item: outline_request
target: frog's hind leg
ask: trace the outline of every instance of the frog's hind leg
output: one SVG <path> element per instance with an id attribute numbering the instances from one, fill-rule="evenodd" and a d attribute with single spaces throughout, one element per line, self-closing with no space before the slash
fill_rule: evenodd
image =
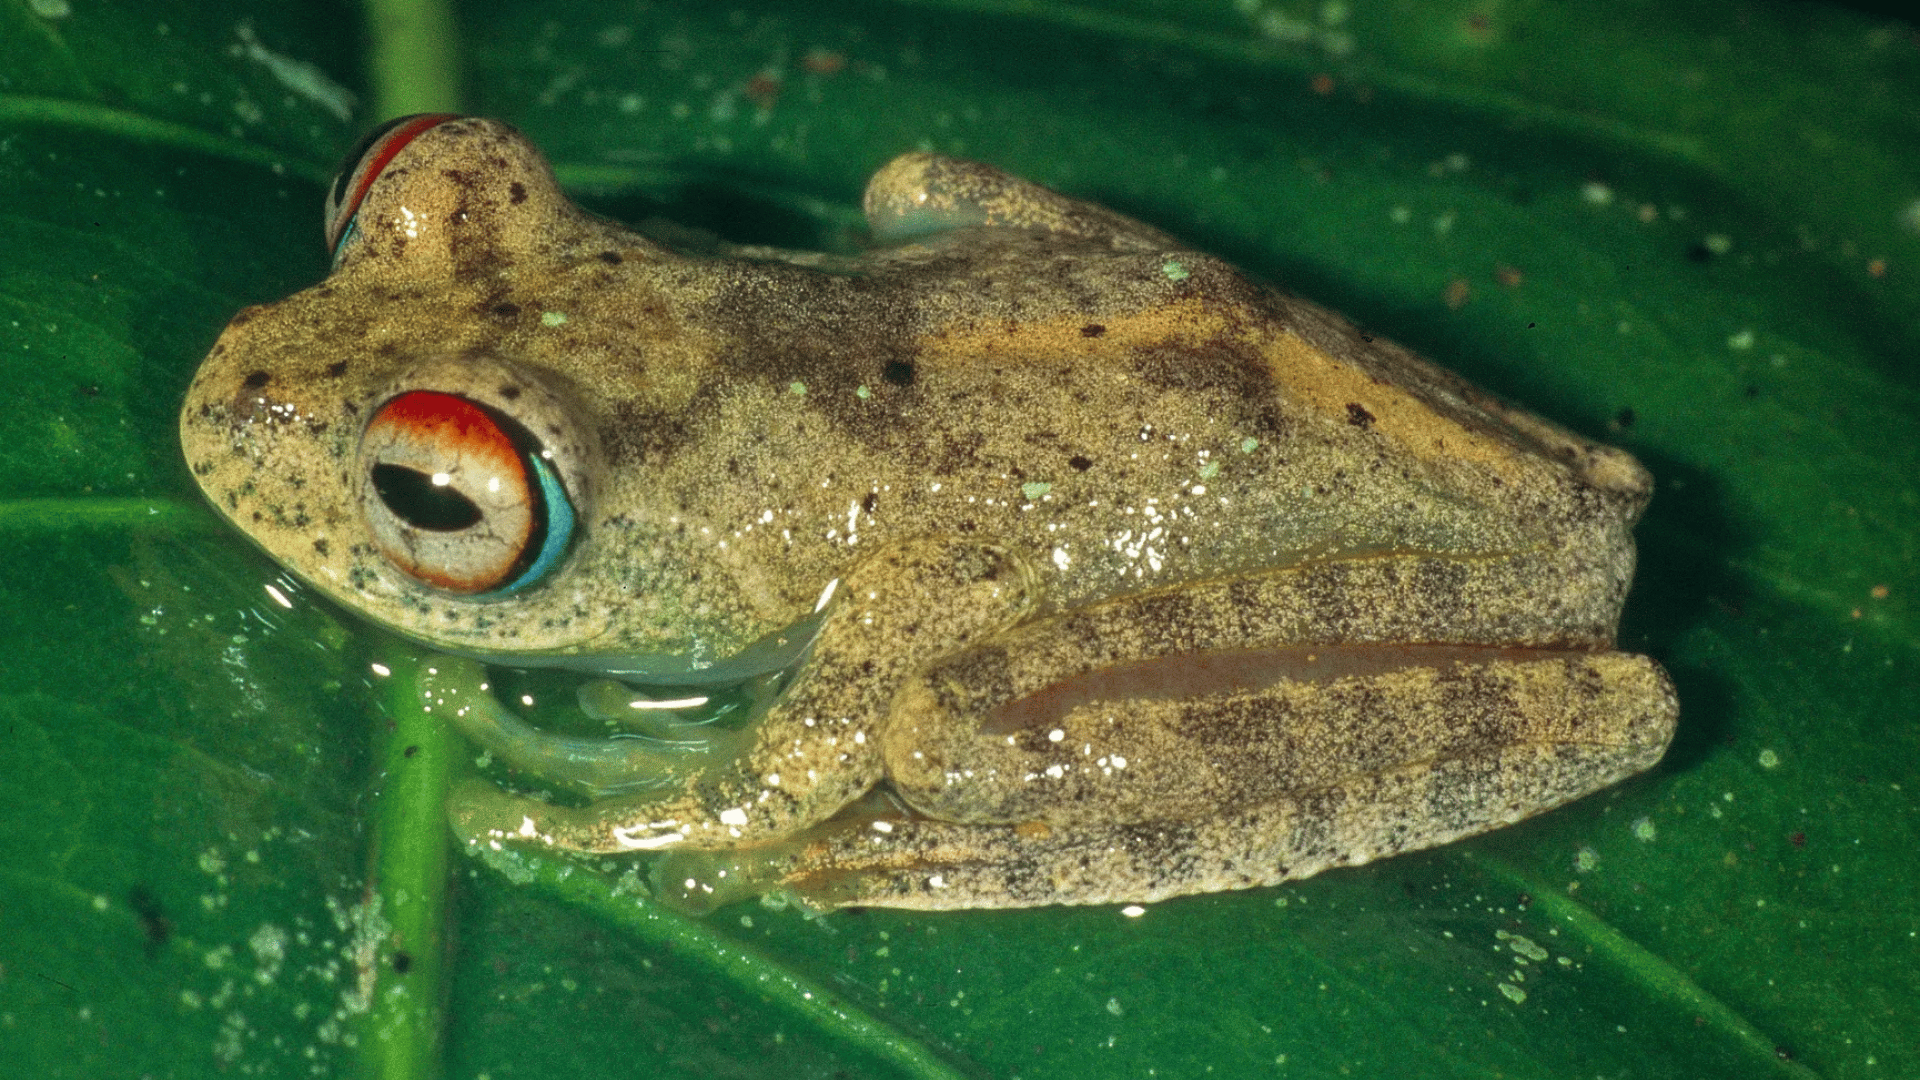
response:
<path id="1" fill-rule="evenodd" d="M 1152 902 L 1182 895 L 1268 885 L 1442 844 L 1513 823 L 1648 766 L 1666 745 L 1658 731 L 1628 722 L 1617 731 L 1587 731 L 1593 743 L 1574 742 L 1564 730 L 1462 732 L 1447 750 L 1390 748 L 1387 764 L 1365 759 L 1402 732 L 1369 746 L 1362 739 L 1338 750 L 1356 758 L 1328 779 L 1294 790 L 1242 793 L 1203 810 L 1183 806 L 1166 816 L 1143 814 L 1125 798 L 1061 824 L 1037 820 L 960 824 L 907 813 L 838 819 L 788 842 L 732 852 L 673 852 L 655 869 L 656 892 L 667 902 L 701 911 L 762 892 L 784 892 L 814 907 L 877 906 L 929 909 Z M 1663 674 L 1647 664 L 1639 690 L 1656 713 L 1672 694 Z M 1272 746 L 1236 745 L 1233 752 L 1258 762 Z"/>
<path id="2" fill-rule="evenodd" d="M 1159 820 L 1054 827 L 1042 823 L 960 824 L 915 818 L 829 825 L 783 845 L 732 852 L 675 851 L 654 868 L 656 895 L 669 904 L 699 912 L 761 893 L 783 893 L 817 909 L 868 906 L 929 910 L 1155 902 L 1179 896 L 1270 885 L 1446 842 L 1493 827 L 1478 813 L 1466 812 L 1442 823 L 1428 807 L 1462 801 L 1463 785 L 1475 785 L 1473 802 L 1525 805 L 1536 798 L 1542 748 L 1514 748 L 1484 758 L 1402 768 L 1356 777 L 1344 783 L 1195 821 Z"/>
<path id="3" fill-rule="evenodd" d="M 870 180 L 863 199 L 866 218 L 876 239 L 883 243 L 897 243 L 964 228 L 979 226 L 1044 231 L 1101 243 L 1120 251 L 1181 251 L 1188 247 L 1158 230 L 1102 206 L 1068 197 L 983 164 L 919 151 L 899 156 L 880 169 Z"/>

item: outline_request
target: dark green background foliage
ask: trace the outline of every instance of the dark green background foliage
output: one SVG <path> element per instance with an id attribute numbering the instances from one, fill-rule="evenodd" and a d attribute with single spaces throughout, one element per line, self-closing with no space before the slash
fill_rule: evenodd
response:
<path id="1" fill-rule="evenodd" d="M 1920 53 L 1912 30 L 1806 4 L 1214 2 L 699 4 L 477 2 L 459 8 L 464 102 L 526 129 L 589 206 L 624 218 L 672 217 L 737 240 L 848 248 L 863 175 L 893 153 L 916 146 L 976 157 L 1140 216 L 1394 337 L 1569 426 L 1631 448 L 1659 478 L 1623 640 L 1668 664 L 1684 700 L 1680 739 L 1660 769 L 1564 810 L 1467 844 L 1274 889 L 1164 903 L 1133 919 L 1110 909 L 825 917 L 747 904 L 694 924 L 624 894 L 613 869 L 455 860 L 447 910 L 390 884 L 412 855 L 368 851 L 388 803 L 378 741 L 391 725 L 371 661 L 401 662 L 396 646 L 281 580 L 290 610 L 262 591 L 278 572 L 203 508 L 179 460 L 174 412 L 197 361 L 236 308 L 280 297 L 321 277 L 320 195 L 335 159 L 371 121 L 382 35 L 344 3 L 0 1 L 0 794 L 0 1054 L 33 1076 L 406 1075 L 432 1071 L 432 1022 L 382 1028 L 358 1009 L 364 993 L 445 1007 L 444 1066 L 449 1076 L 1602 1076 L 1606 1077 L 1920 1074 L 1920 832 L 1916 708 L 1920 295 Z M 409 905 L 447 932 L 446 966 L 385 921 Z M 387 1038 L 426 1046 L 424 1066 L 359 1053 Z M 430 809 L 405 819 L 434 848 L 439 824 Z"/>

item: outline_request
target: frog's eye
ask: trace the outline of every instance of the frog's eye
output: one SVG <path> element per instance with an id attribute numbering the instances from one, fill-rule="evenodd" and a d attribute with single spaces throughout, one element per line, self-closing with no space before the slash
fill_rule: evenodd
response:
<path id="1" fill-rule="evenodd" d="M 427 584 L 453 593 L 505 595 L 540 580 L 560 562 L 575 531 L 575 510 L 546 449 L 524 427 L 502 413 L 453 394 L 415 390 L 393 398 L 379 409 L 363 434 L 360 449 L 364 513 L 377 548 L 400 570 Z"/>
<path id="2" fill-rule="evenodd" d="M 392 120 L 368 133 L 347 155 L 329 190 L 325 206 L 325 228 L 327 244 L 337 262 L 355 233 L 354 225 L 359 207 L 372 184 L 408 143 L 431 128 L 458 117 L 453 114 L 414 114 Z"/>

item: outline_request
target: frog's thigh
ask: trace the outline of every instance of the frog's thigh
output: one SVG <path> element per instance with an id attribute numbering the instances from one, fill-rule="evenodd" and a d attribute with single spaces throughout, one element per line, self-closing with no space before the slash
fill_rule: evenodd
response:
<path id="1" fill-rule="evenodd" d="M 1422 845 L 1509 822 L 1608 785 L 1657 761 L 1672 733 L 1676 708 L 1671 683 L 1651 659 L 1626 654 L 1445 647 L 1286 647 L 1160 658 L 1008 703 L 996 703 L 988 681 L 959 686 L 933 675 L 908 686 L 896 700 L 883 750 L 889 778 L 899 795 L 925 816 L 948 821 L 1075 827 L 1210 819 L 1257 805 L 1283 806 L 1318 792 L 1342 792 L 1406 769 L 1432 777 L 1460 769 L 1481 777 L 1487 765 L 1529 767 L 1528 777 L 1487 777 L 1468 786 L 1437 790 L 1417 808 L 1390 807 L 1397 820 L 1425 821 Z M 1507 802 L 1504 787 L 1530 792 L 1523 803 Z"/>

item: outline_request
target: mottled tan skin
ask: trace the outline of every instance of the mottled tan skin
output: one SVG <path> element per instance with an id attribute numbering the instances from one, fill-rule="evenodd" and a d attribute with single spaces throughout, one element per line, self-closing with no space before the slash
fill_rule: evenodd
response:
<path id="1" fill-rule="evenodd" d="M 1501 403 L 1421 359 L 1139 224 L 971 163 L 911 154 L 883 168 L 866 195 L 876 236 L 897 242 L 856 261 L 740 248 L 729 257 L 683 255 L 573 208 L 534 149 L 506 125 L 469 119 L 421 135 L 376 183 L 360 213 L 361 237 L 322 285 L 236 317 L 195 378 L 181 421 L 187 459 L 212 502 L 266 550 L 336 601 L 443 651 L 527 664 L 557 655 L 643 654 L 664 671 L 706 669 L 808 617 L 829 582 L 838 582 L 810 654 L 781 696 L 738 741 L 647 791 L 568 808 L 469 783 L 451 809 L 462 835 L 595 851 L 673 849 L 656 876 L 668 893 L 693 906 L 779 888 L 820 906 L 984 907 L 1136 901 L 1275 882 L 1488 830 L 1587 794 L 1657 762 L 1673 732 L 1678 704 L 1658 664 L 1612 649 L 1650 479 L 1634 459 Z M 551 579 L 500 600 L 452 596 L 415 582 L 372 550 L 360 519 L 359 431 L 383 400 L 417 386 L 461 394 L 516 416 L 549 446 L 582 513 L 582 539 Z M 512 760 L 565 773 L 474 717 L 477 667 L 455 660 L 426 688 L 430 699 Z"/>

